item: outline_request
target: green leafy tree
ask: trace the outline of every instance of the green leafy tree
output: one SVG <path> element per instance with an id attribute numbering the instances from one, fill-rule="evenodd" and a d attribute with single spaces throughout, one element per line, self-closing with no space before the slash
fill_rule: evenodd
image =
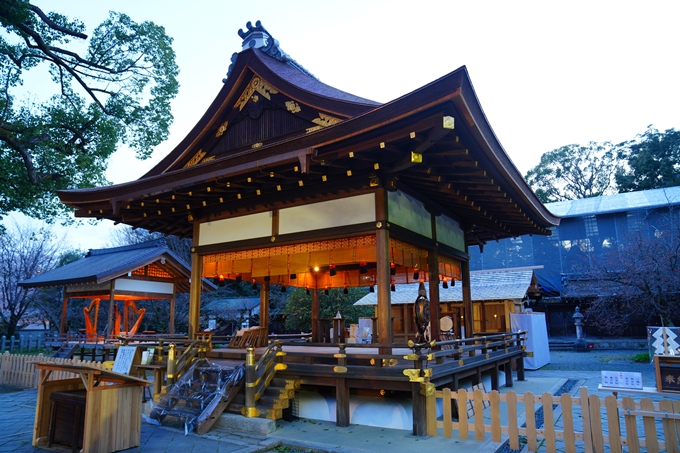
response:
<path id="1" fill-rule="evenodd" d="M 328 295 L 321 293 L 320 298 L 320 314 L 321 318 L 333 318 L 339 311 L 347 323 L 357 323 L 360 317 L 369 317 L 374 315 L 374 307 L 370 306 L 354 306 L 354 303 L 366 295 L 368 291 L 366 288 L 348 288 L 348 294 L 344 294 L 342 290 L 336 289 L 330 289 Z M 286 329 L 290 331 L 310 331 L 312 322 L 311 313 L 311 295 L 307 295 L 305 288 L 296 288 L 289 297 L 285 310 L 286 315 L 285 324 Z"/>
<path id="2" fill-rule="evenodd" d="M 178 90 L 175 55 L 164 29 L 151 22 L 135 23 L 127 15 L 114 12 L 87 37 L 84 23 L 53 12 L 46 13 L 26 0 L 0 0 L 0 147 L 0 216 L 12 211 L 20 211 L 30 216 L 49 220 L 70 210 L 55 197 L 55 190 L 81 188 L 107 184 L 104 174 L 109 156 L 122 144 L 132 147 L 140 160 L 149 157 L 153 148 L 167 137 L 172 118 L 170 104 Z M 45 75 L 39 82 L 26 85 L 28 71 Z M 42 100 L 33 90 L 38 88 L 43 92 L 50 87 L 52 93 Z M 87 50 L 81 49 L 87 40 Z"/>
<path id="3" fill-rule="evenodd" d="M 573 144 L 564 146 L 545 153 L 541 156 L 540 163 L 526 174 L 525 178 L 542 202 L 546 203 L 607 195 L 616 192 L 615 187 L 614 175 L 616 170 L 616 154 L 611 143 L 607 142 L 603 143 L 591 142 L 585 146 Z"/>
<path id="4" fill-rule="evenodd" d="M 618 169 L 616 176 L 616 181 L 621 192 L 628 192 L 658 188 L 676 186 L 680 185 L 680 131 L 671 128 L 662 133 L 650 126 L 645 132 L 639 135 L 633 140 L 618 145 L 618 154 L 620 159 L 627 161 L 627 165 Z"/>

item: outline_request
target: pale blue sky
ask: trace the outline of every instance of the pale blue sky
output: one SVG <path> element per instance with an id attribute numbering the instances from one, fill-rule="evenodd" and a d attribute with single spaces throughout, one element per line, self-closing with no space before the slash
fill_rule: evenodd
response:
<path id="1" fill-rule="evenodd" d="M 115 184 L 138 178 L 173 148 L 195 124 L 220 89 L 233 53 L 241 49 L 241 40 L 237 33 L 249 21 L 260 20 L 284 50 L 323 82 L 348 92 L 384 103 L 412 91 L 466 64 L 483 108 L 501 143 L 522 174 L 537 164 L 542 153 L 566 144 L 608 140 L 616 142 L 632 138 L 651 124 L 660 129 L 680 128 L 680 63 L 677 58 L 679 38 L 680 1 L 456 1 L 381 1 L 373 0 L 311 3 L 299 1 L 197 1 L 117 0 L 113 2 L 34 0 L 43 10 L 55 10 L 83 20 L 90 30 L 105 18 L 109 9 L 125 12 L 137 21 L 150 20 L 164 26 L 174 42 L 180 73 L 180 92 L 173 104 L 175 119 L 169 140 L 157 148 L 152 159 L 144 162 L 134 161 L 132 154 L 122 150 L 113 158 L 107 176 Z M 69 232 L 69 242 L 84 249 L 106 246 L 110 225 L 104 222 L 98 226 Z"/>

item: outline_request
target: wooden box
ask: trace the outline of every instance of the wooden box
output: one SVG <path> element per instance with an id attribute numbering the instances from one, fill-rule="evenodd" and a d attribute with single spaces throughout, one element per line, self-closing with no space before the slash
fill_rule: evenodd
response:
<path id="1" fill-rule="evenodd" d="M 86 398 L 87 394 L 86 390 L 82 389 L 81 390 L 54 392 L 50 394 L 50 414 L 48 447 L 51 447 L 52 443 L 64 443 L 72 446 L 74 451 L 78 451 L 83 445 L 84 419 L 86 404 Z"/>

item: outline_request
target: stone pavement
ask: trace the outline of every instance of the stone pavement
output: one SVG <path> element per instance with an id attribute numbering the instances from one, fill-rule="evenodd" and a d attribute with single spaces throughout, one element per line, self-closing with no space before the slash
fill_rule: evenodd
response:
<path id="1" fill-rule="evenodd" d="M 352 453 L 371 452 L 407 453 L 426 449 L 430 450 L 469 453 L 491 453 L 497 451 L 500 446 L 489 441 L 459 440 L 454 432 L 454 438 L 447 439 L 442 436 L 419 438 L 406 431 L 353 425 L 342 429 L 329 422 L 320 422 L 312 420 L 300 420 L 295 422 L 279 422 L 277 431 L 266 437 L 242 434 L 219 429 L 214 429 L 202 437 L 190 432 L 186 437 L 182 430 L 142 423 L 141 446 L 125 451 L 150 453 L 231 452 L 245 453 L 270 451 L 282 444 L 293 448 L 309 451 Z M 574 379 L 587 387 L 590 393 L 597 393 L 601 370 L 642 372 L 644 386 L 655 386 L 653 365 L 632 363 L 629 359 L 640 351 L 610 351 L 578 353 L 567 351 L 552 351 L 550 364 L 537 371 L 527 371 L 527 380 L 523 382 L 517 381 L 512 389 L 500 389 L 504 391 L 511 390 L 521 393 L 529 390 L 537 394 L 553 390 L 567 379 Z M 32 432 L 35 410 L 36 391 L 0 389 L 0 453 L 9 452 L 25 453 L 46 451 L 31 446 Z M 57 447 L 53 451 L 71 451 L 63 447 Z M 680 395 L 670 395 L 671 399 L 680 399 Z M 609 394 L 600 393 L 601 399 Z M 561 419 L 556 418 L 558 426 Z"/>

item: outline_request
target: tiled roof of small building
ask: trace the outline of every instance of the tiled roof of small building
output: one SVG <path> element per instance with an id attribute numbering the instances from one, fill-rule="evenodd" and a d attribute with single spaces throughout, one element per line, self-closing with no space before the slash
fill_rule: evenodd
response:
<path id="1" fill-rule="evenodd" d="M 174 263 L 173 268 L 180 274 L 186 277 L 190 276 L 190 266 L 168 249 L 165 239 L 158 239 L 144 243 L 103 249 L 91 249 L 84 258 L 20 282 L 19 286 L 32 287 L 61 286 L 85 283 L 102 283 L 124 275 L 148 264 L 161 260 L 165 264 L 164 258 Z"/>
<path id="2" fill-rule="evenodd" d="M 471 297 L 473 301 L 501 300 L 521 300 L 526 294 L 532 282 L 533 270 L 498 270 L 496 271 L 482 271 L 470 273 L 471 291 Z M 418 293 L 419 283 L 395 285 L 396 291 L 391 293 L 391 305 L 415 303 Z M 440 296 L 440 302 L 462 302 L 462 286 L 459 280 L 456 285 L 445 288 L 440 286 L 439 290 Z M 377 305 L 377 287 L 375 293 L 370 293 L 355 303 L 355 305 Z M 429 285 L 426 283 L 425 287 L 429 298 Z"/>

